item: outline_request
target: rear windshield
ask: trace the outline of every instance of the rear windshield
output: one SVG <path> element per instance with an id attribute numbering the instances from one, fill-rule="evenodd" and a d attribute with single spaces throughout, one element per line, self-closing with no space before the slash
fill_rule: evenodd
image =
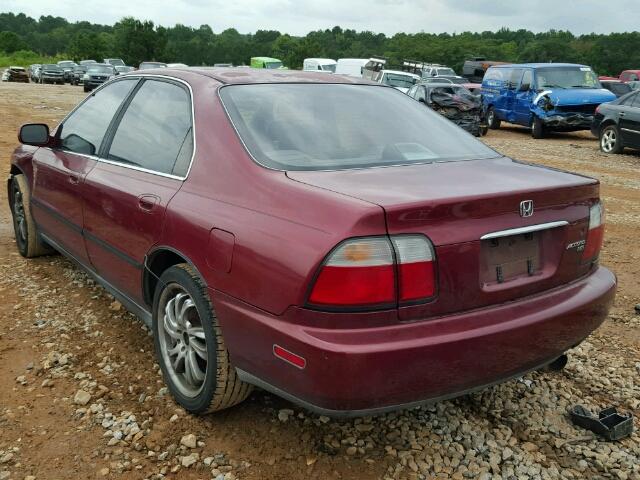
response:
<path id="1" fill-rule="evenodd" d="M 260 85 L 232 85 L 221 88 L 220 96 L 240 137 L 253 157 L 262 165 L 279 170 L 328 170 L 489 158 L 498 157 L 497 153 L 440 115 L 395 89 L 381 86 L 328 84 L 264 84 Z"/>
<path id="2" fill-rule="evenodd" d="M 323 71 L 329 71 L 335 73 L 336 69 L 336 64 L 325 64 L 321 66 L 321 67 Z"/>

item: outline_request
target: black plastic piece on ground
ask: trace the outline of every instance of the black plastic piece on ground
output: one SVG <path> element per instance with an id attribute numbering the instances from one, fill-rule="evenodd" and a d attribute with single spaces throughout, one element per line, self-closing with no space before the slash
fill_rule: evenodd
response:
<path id="1" fill-rule="evenodd" d="M 584 407 L 580 405 L 575 405 L 570 409 L 569 414 L 571 419 L 574 424 L 600 435 L 610 441 L 620 440 L 632 434 L 633 428 L 633 417 L 631 413 L 623 414 L 619 414 L 615 407 L 608 407 L 599 412 L 598 417 L 596 417 Z"/>

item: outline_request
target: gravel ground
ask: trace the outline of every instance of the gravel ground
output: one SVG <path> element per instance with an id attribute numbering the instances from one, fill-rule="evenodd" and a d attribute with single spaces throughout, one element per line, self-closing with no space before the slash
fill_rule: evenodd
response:
<path id="1" fill-rule="evenodd" d="M 605 442 L 567 422 L 566 409 L 579 402 L 593 411 L 612 404 L 625 411 L 640 412 L 640 317 L 632 308 L 640 302 L 639 261 L 636 240 L 640 223 L 640 155 L 603 156 L 588 133 L 560 135 L 534 142 L 526 130 L 508 127 L 490 132 L 484 141 L 503 152 L 518 158 L 599 177 L 607 209 L 607 236 L 602 261 L 617 273 L 620 283 L 618 298 L 606 324 L 570 353 L 569 363 L 563 372 L 537 372 L 469 396 L 409 411 L 347 421 L 319 417 L 263 392 L 255 392 L 246 403 L 220 414 L 199 418 L 186 414 L 168 396 L 153 356 L 153 346 L 148 330 L 83 273 L 62 257 L 52 256 L 26 261 L 16 253 L 4 188 L 0 200 L 0 299 L 0 407 L 0 479 L 142 478 L 212 479 L 430 479 L 434 478 L 525 479 L 587 478 L 640 479 L 640 437 L 638 433 L 620 442 Z M 82 98 L 82 91 L 74 87 L 0 84 L 0 161 L 6 170 L 18 126 L 26 121 L 45 121 L 52 125 Z"/>

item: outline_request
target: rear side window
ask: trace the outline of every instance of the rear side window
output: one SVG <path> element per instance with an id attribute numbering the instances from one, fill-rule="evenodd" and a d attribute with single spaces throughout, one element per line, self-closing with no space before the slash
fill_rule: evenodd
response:
<path id="1" fill-rule="evenodd" d="M 92 95 L 83 103 L 64 121 L 60 135 L 62 149 L 71 152 L 89 155 L 97 155 L 108 127 L 117 110 L 136 84 L 138 79 L 129 79 L 111 83 L 100 89 Z"/>
<path id="2" fill-rule="evenodd" d="M 152 171 L 180 176 L 186 176 L 193 151 L 192 117 L 190 96 L 186 88 L 171 82 L 156 80 L 145 80 L 127 108 L 114 135 L 107 158 L 113 161 L 146 169 Z"/>

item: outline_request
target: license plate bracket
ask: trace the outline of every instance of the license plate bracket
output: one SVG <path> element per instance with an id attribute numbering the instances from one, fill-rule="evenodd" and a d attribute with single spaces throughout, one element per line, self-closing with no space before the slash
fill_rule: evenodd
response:
<path id="1" fill-rule="evenodd" d="M 533 276 L 541 271 L 541 250 L 540 231 L 483 240 L 481 242 L 481 251 L 482 259 L 481 280 L 484 285 L 501 284 L 520 278 Z"/>

